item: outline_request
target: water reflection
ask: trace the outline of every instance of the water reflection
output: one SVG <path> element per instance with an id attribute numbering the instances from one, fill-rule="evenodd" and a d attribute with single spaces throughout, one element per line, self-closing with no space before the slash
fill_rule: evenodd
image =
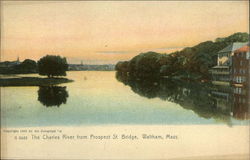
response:
<path id="1" fill-rule="evenodd" d="M 241 97 L 243 96 L 235 93 L 235 87 L 218 86 L 207 84 L 190 82 L 176 81 L 171 80 L 167 79 L 158 79 L 154 78 L 150 79 L 138 79 L 132 78 L 128 76 L 124 73 L 116 72 L 116 79 L 126 85 L 129 85 L 133 91 L 141 96 L 149 98 L 153 98 L 158 97 L 158 98 L 176 103 L 186 109 L 189 109 L 193 111 L 201 117 L 206 118 L 213 118 L 220 121 L 223 121 L 229 124 L 231 123 L 231 118 L 232 116 L 237 119 L 244 120 L 250 118 L 249 113 L 249 99 Z M 245 92 L 247 97 L 248 93 L 246 88 Z M 239 103 L 239 98 L 241 99 L 240 102 L 242 103 Z"/>
<path id="2" fill-rule="evenodd" d="M 56 86 L 39 86 L 38 95 L 38 99 L 44 106 L 49 107 L 55 106 L 59 107 L 62 104 L 66 104 L 67 99 L 69 95 L 66 89 L 66 87 Z"/>

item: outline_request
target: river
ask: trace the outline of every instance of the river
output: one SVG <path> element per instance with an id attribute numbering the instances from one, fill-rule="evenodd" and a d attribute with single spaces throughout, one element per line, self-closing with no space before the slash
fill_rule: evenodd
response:
<path id="1" fill-rule="evenodd" d="M 141 81 L 132 81 L 118 75 L 112 71 L 71 71 L 67 73 L 67 77 L 75 82 L 62 84 L 57 86 L 41 87 L 1 87 L 1 125 L 5 127 L 21 127 L 44 126 L 72 126 L 95 125 L 109 125 L 116 124 L 137 125 L 144 124 L 149 125 L 153 124 L 164 125 L 214 124 L 231 126 L 236 125 L 248 125 L 249 123 L 245 115 L 250 113 L 243 113 L 242 108 L 239 113 L 233 104 L 226 100 L 218 100 L 218 96 L 213 96 L 212 92 L 206 90 L 203 86 L 197 88 L 192 86 L 192 84 L 185 85 L 168 82 L 139 80 Z M 36 74 L 28 76 L 38 76 Z M 28 75 L 19 75 L 23 77 Z"/>

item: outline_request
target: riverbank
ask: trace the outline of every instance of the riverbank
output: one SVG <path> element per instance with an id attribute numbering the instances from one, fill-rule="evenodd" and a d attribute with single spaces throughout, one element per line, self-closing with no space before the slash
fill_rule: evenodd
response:
<path id="1" fill-rule="evenodd" d="M 72 82 L 74 81 L 66 78 L 49 78 L 31 77 L 21 77 L 19 78 L 4 78 L 0 79 L 0 86 L 42 86 L 55 85 L 63 83 L 67 83 Z"/>

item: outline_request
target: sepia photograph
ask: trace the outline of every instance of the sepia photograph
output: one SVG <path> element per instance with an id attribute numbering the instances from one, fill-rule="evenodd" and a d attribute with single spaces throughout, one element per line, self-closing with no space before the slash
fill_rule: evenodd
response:
<path id="1" fill-rule="evenodd" d="M 249 134 L 250 108 L 249 1 L 132 1 L 8 1 L 2 0 L 0 4 L 1 16 L 0 91 L 1 121 L 1 159 L 144 159 L 177 160 L 248 160 L 250 156 Z"/>

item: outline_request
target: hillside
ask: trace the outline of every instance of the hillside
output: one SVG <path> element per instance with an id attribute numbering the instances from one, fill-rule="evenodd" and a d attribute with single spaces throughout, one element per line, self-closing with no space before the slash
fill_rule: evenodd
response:
<path id="1" fill-rule="evenodd" d="M 234 42 L 245 42 L 249 41 L 249 33 L 243 33 L 239 32 L 234 34 L 227 37 L 222 38 L 218 38 L 213 41 L 206 41 L 192 47 L 187 47 L 180 51 L 175 52 L 168 54 L 162 54 L 154 52 L 150 52 L 142 53 L 134 57 L 129 61 L 118 62 L 115 67 L 116 71 L 125 73 L 131 77 L 136 77 L 140 78 L 149 77 L 159 77 L 164 76 L 182 79 L 203 79 L 210 80 L 209 69 L 217 64 L 217 53 L 228 45 Z"/>

